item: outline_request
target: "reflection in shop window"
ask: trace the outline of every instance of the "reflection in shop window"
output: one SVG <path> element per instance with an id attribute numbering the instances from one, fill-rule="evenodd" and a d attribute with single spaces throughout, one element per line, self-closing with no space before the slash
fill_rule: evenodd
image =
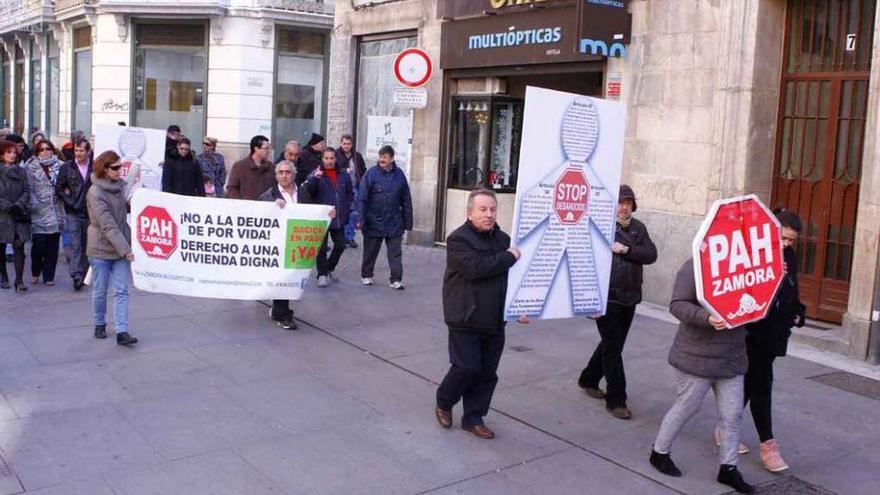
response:
<path id="1" fill-rule="evenodd" d="M 91 114 L 92 72 L 91 29 L 88 25 L 74 30 L 74 97 L 73 120 L 73 130 L 82 130 L 87 137 L 91 134 Z"/>
<path id="2" fill-rule="evenodd" d="M 324 81 L 327 33 L 297 30 L 286 28 L 278 28 L 277 53 L 277 64 L 278 68 L 274 101 L 274 135 L 275 147 L 279 152 L 284 142 L 293 139 L 303 143 L 307 142 L 313 132 L 322 133 L 324 97 Z"/>
<path id="3" fill-rule="evenodd" d="M 450 173 L 450 186 L 458 188 L 473 189 L 482 187 L 511 192 L 515 190 L 519 157 L 519 150 L 522 127 L 523 101 L 494 97 L 459 97 L 454 100 L 453 108 L 454 114 L 451 132 L 452 146 Z"/>
<path id="4" fill-rule="evenodd" d="M 49 52 L 47 64 L 47 75 L 46 80 L 48 84 L 48 103 L 46 111 L 48 114 L 48 130 L 50 136 L 57 136 L 59 132 L 60 83 L 59 47 L 50 34 L 48 44 L 49 48 Z"/>

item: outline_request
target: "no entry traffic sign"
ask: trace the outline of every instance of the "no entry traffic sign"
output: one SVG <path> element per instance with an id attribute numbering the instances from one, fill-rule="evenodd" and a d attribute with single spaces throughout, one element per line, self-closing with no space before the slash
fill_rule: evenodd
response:
<path id="1" fill-rule="evenodd" d="M 697 296 L 702 305 L 715 316 L 725 321 L 730 328 L 763 319 L 769 310 L 778 289 L 785 275 L 783 262 L 780 224 L 770 210 L 753 194 L 729 199 L 719 200 L 714 203 L 693 242 L 693 258 Z"/>
<path id="2" fill-rule="evenodd" d="M 430 56 L 423 50 L 416 48 L 409 48 L 400 52 L 396 57 L 394 63 L 394 74 L 398 81 L 405 86 L 413 88 L 420 87 L 427 83 L 432 74 L 433 68 L 432 62 Z"/>

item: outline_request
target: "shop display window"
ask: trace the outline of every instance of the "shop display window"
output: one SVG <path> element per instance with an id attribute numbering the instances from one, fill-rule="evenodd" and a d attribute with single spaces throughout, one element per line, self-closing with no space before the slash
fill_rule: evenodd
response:
<path id="1" fill-rule="evenodd" d="M 449 183 L 451 187 L 466 189 L 488 188 L 501 192 L 515 192 L 524 105 L 522 100 L 503 97 L 462 96 L 453 99 L 450 136 L 452 145 Z"/>
<path id="2" fill-rule="evenodd" d="M 327 42 L 326 33 L 279 27 L 277 37 L 277 76 L 274 95 L 274 148 L 280 151 L 286 141 L 294 139 L 305 145 L 313 132 L 322 132 L 325 104 L 325 77 Z"/>
<path id="3" fill-rule="evenodd" d="M 74 29 L 74 87 L 73 130 L 82 130 L 87 136 L 91 134 L 91 108 L 92 74 L 91 30 L 90 26 Z"/>

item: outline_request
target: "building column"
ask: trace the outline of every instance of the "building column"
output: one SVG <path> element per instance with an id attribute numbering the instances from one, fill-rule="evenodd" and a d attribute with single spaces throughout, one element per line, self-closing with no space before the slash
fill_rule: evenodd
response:
<path id="1" fill-rule="evenodd" d="M 92 25 L 93 33 L 92 56 L 92 133 L 96 133 L 96 126 L 100 124 L 116 124 L 121 121 L 128 123 L 130 119 L 132 67 L 130 38 L 128 29 L 129 19 L 119 14 L 104 14 L 96 16 L 96 22 Z"/>
<path id="2" fill-rule="evenodd" d="M 72 125 L 70 108 L 72 93 L 71 94 L 72 74 L 71 68 L 72 60 L 72 30 L 69 24 L 65 23 L 58 23 L 52 25 L 54 39 L 59 47 L 59 81 L 58 124 L 58 138 L 69 137 Z"/>
<path id="3" fill-rule="evenodd" d="M 867 356 L 874 288 L 875 274 L 880 267 L 878 263 L 878 249 L 880 249 L 880 189 L 880 141 L 880 83 L 880 9 L 877 9 L 874 24 L 874 33 L 865 134 L 861 167 L 862 173 L 859 190 L 859 198 L 849 291 L 848 310 L 844 315 L 842 325 L 846 332 L 849 342 L 849 354 L 863 360 Z"/>
<path id="4" fill-rule="evenodd" d="M 32 95 L 31 92 L 31 77 L 32 79 L 30 59 L 32 50 L 29 36 L 25 34 L 23 35 L 16 34 L 16 41 L 22 49 L 24 56 L 23 64 L 24 72 L 23 80 L 24 90 L 24 94 L 23 101 L 24 107 L 21 111 L 22 121 L 22 137 L 29 143 L 30 132 L 31 102 Z"/>
<path id="5" fill-rule="evenodd" d="M 209 38 L 206 106 L 207 118 L 206 135 L 217 138 L 220 151 L 224 153 L 229 165 L 247 155 L 250 139 L 257 134 L 272 138 L 273 98 L 275 79 L 275 34 L 274 23 L 266 19 L 235 17 L 211 18 L 211 34 Z M 276 156 L 279 150 L 279 143 L 270 143 Z"/>

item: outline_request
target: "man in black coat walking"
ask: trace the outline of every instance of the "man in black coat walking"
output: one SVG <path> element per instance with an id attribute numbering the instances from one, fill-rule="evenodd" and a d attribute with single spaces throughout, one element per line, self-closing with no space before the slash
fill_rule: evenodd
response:
<path id="1" fill-rule="evenodd" d="M 497 203 L 494 192 L 487 190 L 477 190 L 470 193 L 467 208 L 467 222 L 447 237 L 447 264 L 443 286 L 444 319 L 449 329 L 449 351 L 451 367 L 437 390 L 436 420 L 444 429 L 452 426 L 452 409 L 459 400 L 463 400 L 462 428 L 483 439 L 494 438 L 494 432 L 483 424 L 483 418 L 488 412 L 491 400 L 498 378 L 496 373 L 504 346 L 504 332 L 505 322 L 503 318 L 508 272 L 520 257 L 520 251 L 510 245 L 510 237 L 496 225 Z"/>
<path id="2" fill-rule="evenodd" d="M 632 188 L 625 184 L 620 186 L 619 193 L 617 219 L 610 280 L 609 298 L 605 314 L 596 320 L 601 339 L 586 367 L 579 377 L 578 383 L 592 398 L 605 399 L 608 412 L 620 419 L 630 419 L 633 415 L 627 406 L 626 384 L 622 353 L 627 335 L 633 320 L 636 305 L 642 300 L 643 265 L 653 264 L 657 258 L 657 251 L 644 224 L 631 216 L 637 208 L 636 199 Z M 608 391 L 599 390 L 599 382 L 604 375 Z"/>

